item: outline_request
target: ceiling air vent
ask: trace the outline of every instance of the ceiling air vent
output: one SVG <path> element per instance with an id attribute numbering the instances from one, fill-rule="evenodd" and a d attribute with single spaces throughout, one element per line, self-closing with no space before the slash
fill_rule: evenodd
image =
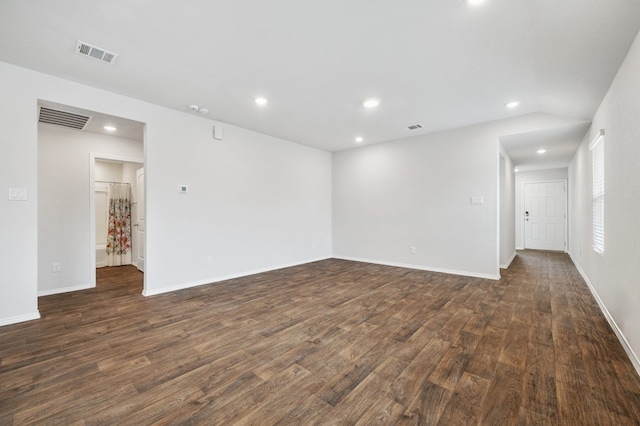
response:
<path id="1" fill-rule="evenodd" d="M 89 44 L 78 40 L 75 51 L 79 54 L 93 58 L 110 64 L 114 64 L 118 58 L 118 54 L 113 53 L 106 50 Z"/>
<path id="2" fill-rule="evenodd" d="M 91 117 L 73 113 L 53 109 L 45 107 L 40 107 L 39 118 L 39 122 L 44 123 L 57 125 L 79 130 L 82 130 L 91 118 Z"/>
<path id="3" fill-rule="evenodd" d="M 421 129 L 423 126 L 420 124 L 416 124 L 414 125 L 408 126 L 408 129 L 411 130 Z"/>

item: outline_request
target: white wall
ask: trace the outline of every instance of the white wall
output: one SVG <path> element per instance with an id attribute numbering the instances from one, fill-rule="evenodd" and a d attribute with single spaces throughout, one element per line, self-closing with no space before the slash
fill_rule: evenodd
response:
<path id="1" fill-rule="evenodd" d="M 640 208 L 640 119 L 640 41 L 637 37 L 596 114 L 590 131 L 583 141 L 569 167 L 570 199 L 570 253 L 574 261 L 586 278 L 614 328 L 623 342 L 637 369 L 640 373 L 640 283 L 640 226 L 638 220 Z M 600 129 L 605 129 L 605 251 L 602 256 L 592 250 L 591 223 L 591 156 L 588 148 L 589 144 L 597 135 Z"/>
<path id="2" fill-rule="evenodd" d="M 497 139 L 487 138 L 476 130 L 468 129 L 441 133 L 335 153 L 333 161 L 334 179 L 334 255 L 338 257 L 402 265 L 469 275 L 497 277 L 497 190 L 498 186 Z M 484 196 L 484 205 L 470 205 L 470 196 Z M 416 253 L 410 253 L 410 247 L 415 247 Z"/>
<path id="3" fill-rule="evenodd" d="M 115 182 L 122 182 L 123 164 L 118 162 L 96 160 L 94 172 L 96 181 Z M 142 159 L 142 149 L 141 149 L 139 154 Z M 142 144 L 140 144 L 141 148 L 142 148 Z"/>
<path id="4" fill-rule="evenodd" d="M 331 257 L 331 154 L 232 126 L 225 126 L 224 141 L 216 141 L 211 138 L 212 123 L 186 114 L 178 114 L 188 119 L 183 128 L 166 127 L 157 131 L 172 142 L 159 149 L 147 148 L 146 178 L 149 183 L 147 187 L 147 259 L 162 263 L 163 275 L 154 277 L 154 286 L 147 294 L 193 284 L 324 258 Z M 147 125 L 149 144 L 158 137 L 155 127 Z M 178 185 L 187 185 L 189 192 L 185 194 L 178 193 Z M 213 256 L 213 265 L 207 265 L 207 256 Z"/>
<path id="5" fill-rule="evenodd" d="M 0 311 L 0 325 L 32 319 L 39 317 L 37 306 L 37 143 L 37 99 L 33 96 L 24 96 L 24 84 L 18 84 L 10 75 L 13 68 L 0 62 L 0 134 L 2 150 L 0 157 L 0 187 L 3 193 L 7 194 L 9 188 L 26 188 L 27 201 L 9 201 L 6 195 L 0 196 L 0 233 L 2 241 L 0 245 Z"/>
<path id="6" fill-rule="evenodd" d="M 512 160 L 501 147 L 500 164 L 500 268 L 507 268 L 515 257 L 516 253 L 515 218 L 515 197 L 516 191 L 514 167 Z"/>
<path id="7" fill-rule="evenodd" d="M 40 295 L 91 287 L 92 280 L 91 256 L 96 256 L 91 243 L 91 193 L 94 189 L 90 185 L 90 153 L 97 153 L 143 159 L 143 143 L 139 141 L 75 130 L 53 125 L 39 124 L 38 129 L 38 290 Z M 123 168 L 121 164 L 111 163 L 104 163 L 96 168 L 96 178 L 103 180 L 120 180 Z M 61 263 L 61 272 L 53 272 L 52 266 L 54 262 Z"/>
<path id="8" fill-rule="evenodd" d="M 531 171 L 521 172 L 515 173 L 515 230 L 516 246 L 518 250 L 523 250 L 525 246 L 524 235 L 524 184 L 529 183 L 560 180 L 567 180 L 568 176 L 568 168 L 559 168 L 557 169 L 551 169 Z M 570 191 L 569 187 L 567 190 Z"/>
<path id="9" fill-rule="evenodd" d="M 147 192 L 147 261 L 145 275 L 146 295 L 232 276 L 329 257 L 331 253 L 331 154 L 225 124 L 225 140 L 213 141 L 211 134 L 213 122 L 204 118 L 160 107 L 130 98 L 0 62 L 0 110 L 3 154 L 0 158 L 0 184 L 7 192 L 9 187 L 27 188 L 28 201 L 8 201 L 6 197 L 0 201 L 0 234 L 4 240 L 0 250 L 0 267 L 3 271 L 0 286 L 0 325 L 37 317 L 38 248 L 37 109 L 38 99 L 123 117 L 146 123 L 145 153 Z M 179 184 L 189 184 L 189 194 L 177 194 Z M 206 256 L 214 256 L 213 265 L 207 265 Z"/>
<path id="10" fill-rule="evenodd" d="M 499 137 L 565 125 L 569 120 L 544 114 L 531 114 L 513 118 L 335 153 L 333 157 L 333 226 L 334 256 L 343 258 L 398 265 L 474 276 L 494 278 L 499 277 L 498 199 L 499 179 Z M 470 196 L 484 196 L 484 206 L 470 205 Z M 410 254 L 410 247 L 416 247 L 416 254 Z"/>

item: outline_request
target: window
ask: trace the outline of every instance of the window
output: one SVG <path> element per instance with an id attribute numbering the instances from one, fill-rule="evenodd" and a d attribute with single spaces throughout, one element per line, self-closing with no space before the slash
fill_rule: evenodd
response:
<path id="1" fill-rule="evenodd" d="M 600 130 L 599 134 L 595 140 L 591 143 L 590 148 L 592 155 L 593 194 L 592 199 L 592 229 L 593 249 L 600 254 L 604 253 L 605 243 L 604 216 L 605 181 L 604 142 L 604 130 Z"/>

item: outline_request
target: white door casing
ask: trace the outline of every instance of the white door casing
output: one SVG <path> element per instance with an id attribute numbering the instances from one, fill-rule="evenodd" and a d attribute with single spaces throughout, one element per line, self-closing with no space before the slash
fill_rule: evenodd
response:
<path id="1" fill-rule="evenodd" d="M 134 226 L 136 235 L 137 244 L 137 248 L 134 248 L 135 251 L 134 256 L 134 262 L 140 271 L 144 272 L 145 262 L 145 200 L 144 195 L 145 193 L 144 168 L 136 170 L 136 193 L 137 197 L 136 212 L 135 214 L 136 218 Z"/>
<path id="2" fill-rule="evenodd" d="M 566 181 L 552 181 L 548 182 L 524 183 L 524 210 L 523 214 L 525 235 L 525 249 L 566 251 L 566 208 L 567 204 Z"/>

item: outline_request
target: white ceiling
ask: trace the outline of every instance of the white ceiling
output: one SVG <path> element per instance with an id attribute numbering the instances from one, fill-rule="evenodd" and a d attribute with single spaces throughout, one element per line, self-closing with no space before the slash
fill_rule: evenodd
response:
<path id="1" fill-rule="evenodd" d="M 554 168 L 562 168 L 568 165 L 589 127 L 589 121 L 575 124 L 515 135 L 501 136 L 500 141 L 519 171 L 525 171 Z M 539 149 L 543 149 L 547 152 L 537 154 Z"/>
<path id="2" fill-rule="evenodd" d="M 326 0 L 320 1 L 298 0 L 192 0 L 180 2 L 172 0 L 0 0 L 0 60 L 48 73 L 186 112 L 191 103 L 210 109 L 207 117 L 329 151 L 353 148 L 358 134 L 371 144 L 535 112 L 541 112 L 590 121 L 640 27 L 640 3 L 636 0 L 487 0 L 483 6 L 470 7 L 461 0 Z M 78 39 L 121 55 L 113 66 L 73 53 Z M 526 142 L 547 136 L 557 141 L 566 136 L 577 137 L 583 128 L 525 137 Z M 376 110 L 365 110 L 360 103 L 367 97 L 378 97 L 383 101 Z M 258 95 L 269 98 L 268 105 L 259 109 L 252 100 Z M 519 107 L 511 111 L 503 105 L 512 100 L 520 100 Z M 407 125 L 422 124 L 421 130 L 408 131 Z"/>

